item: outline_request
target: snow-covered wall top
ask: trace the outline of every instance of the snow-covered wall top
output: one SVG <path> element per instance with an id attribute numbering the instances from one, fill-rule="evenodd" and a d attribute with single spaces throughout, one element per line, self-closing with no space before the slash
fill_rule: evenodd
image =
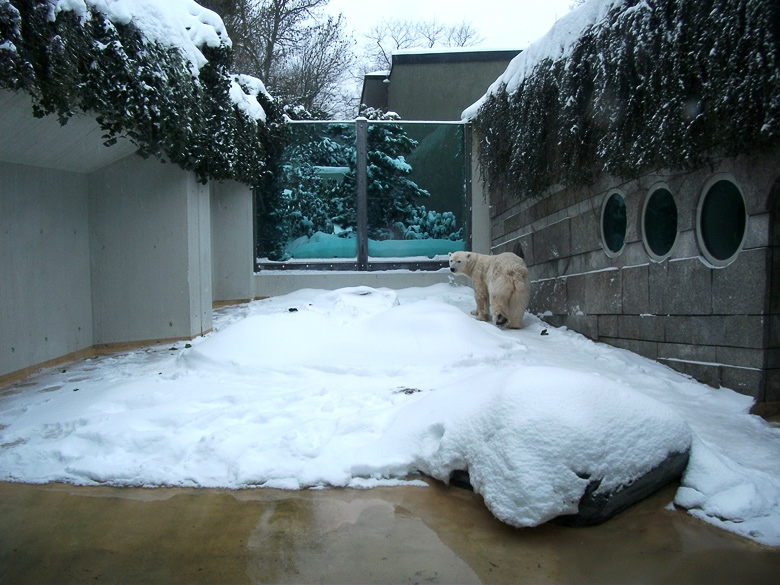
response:
<path id="1" fill-rule="evenodd" d="M 220 16 L 190 0 L 0 0 L 0 88 L 25 91 L 32 97 L 35 116 L 55 114 L 63 124 L 77 111 L 92 113 L 105 132 L 107 146 L 121 138 L 131 139 L 142 155 L 162 157 L 196 173 L 202 181 L 230 179 L 257 186 L 263 182 L 269 153 L 275 149 L 281 112 L 259 79 L 229 73 L 233 47 Z"/>
<path id="2" fill-rule="evenodd" d="M 602 21 L 613 7 L 622 5 L 624 0 L 589 0 L 558 20 L 548 32 L 525 49 L 512 60 L 506 70 L 489 88 L 486 94 L 462 113 L 462 120 L 468 121 L 474 118 L 487 97 L 501 91 L 505 86 L 507 92 L 511 94 L 516 91 L 525 77 L 532 73 L 538 64 L 546 60 L 554 61 L 566 57 L 586 29 Z"/>
<path id="3" fill-rule="evenodd" d="M 780 3 L 757 0 L 590 0 L 562 19 L 546 35 L 520 54 L 478 102 L 465 110 L 462 117 L 473 121 L 480 140 L 479 154 L 485 178 L 491 188 L 501 185 L 521 198 L 542 196 L 550 185 L 584 186 L 602 171 L 629 180 L 655 168 L 691 169 L 718 158 L 780 147 Z"/>
<path id="4" fill-rule="evenodd" d="M 232 46 L 223 22 L 219 15 L 199 5 L 193 0 L 51 0 L 51 16 L 53 20 L 62 11 L 72 11 L 83 19 L 88 17 L 90 10 L 104 14 L 112 23 L 125 25 L 132 24 L 148 39 L 167 46 L 178 47 L 198 71 L 207 61 L 199 47 L 217 47 L 221 45 Z"/>

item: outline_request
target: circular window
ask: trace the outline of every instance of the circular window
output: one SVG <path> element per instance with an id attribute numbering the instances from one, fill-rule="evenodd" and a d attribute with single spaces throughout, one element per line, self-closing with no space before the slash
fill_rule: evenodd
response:
<path id="1" fill-rule="evenodd" d="M 602 210 L 602 239 L 605 252 L 611 257 L 615 257 L 620 254 L 624 247 L 627 224 L 626 205 L 623 197 L 619 192 L 614 192 L 606 198 Z"/>
<path id="2" fill-rule="evenodd" d="M 697 212 L 697 237 L 701 250 L 708 261 L 717 266 L 724 266 L 730 263 L 741 249 L 746 231 L 747 219 L 745 202 L 741 192 L 734 182 L 728 179 L 722 178 L 711 181 L 705 188 L 699 202 Z"/>
<path id="3" fill-rule="evenodd" d="M 655 260 L 662 260 L 669 256 L 676 240 L 678 231 L 678 214 L 676 202 L 673 196 L 666 186 L 659 185 L 651 189 L 648 196 L 645 200 L 642 214 L 643 240 L 648 253 Z"/>

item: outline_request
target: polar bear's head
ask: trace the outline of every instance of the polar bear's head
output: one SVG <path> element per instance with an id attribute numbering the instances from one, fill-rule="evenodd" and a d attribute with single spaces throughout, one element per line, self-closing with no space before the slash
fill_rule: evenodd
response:
<path id="1" fill-rule="evenodd" d="M 458 273 L 463 272 L 471 256 L 471 253 L 459 251 L 455 252 L 450 252 L 448 256 L 449 265 L 450 271 L 454 273 Z"/>

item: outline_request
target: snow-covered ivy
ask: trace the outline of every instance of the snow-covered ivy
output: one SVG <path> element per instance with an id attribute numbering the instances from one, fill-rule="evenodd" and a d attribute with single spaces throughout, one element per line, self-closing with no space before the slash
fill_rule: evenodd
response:
<path id="1" fill-rule="evenodd" d="M 631 180 L 654 168 L 691 169 L 721 157 L 780 147 L 780 3 L 761 0 L 629 0 L 611 3 L 604 19 L 585 28 L 563 56 L 543 59 L 509 93 L 505 83 L 484 97 L 474 122 L 480 137 L 480 161 L 491 190 L 502 184 L 522 198 L 537 197 L 555 183 L 579 187 L 590 183 L 602 171 Z"/>
<path id="2" fill-rule="evenodd" d="M 63 3 L 47 0 L 0 0 L 0 88 L 26 91 L 33 98 L 33 114 L 38 117 L 55 114 L 63 125 L 77 112 L 93 113 L 102 129 L 107 146 L 121 137 L 130 138 L 143 156 L 156 156 L 196 173 L 200 181 L 232 179 L 251 185 L 260 185 L 265 181 L 267 159 L 277 147 L 282 113 L 259 81 L 228 74 L 232 50 L 229 42 L 208 42 L 198 39 L 198 64 L 178 45 L 148 37 L 131 19 L 111 18 L 94 7 L 94 2 L 69 2 L 70 9 L 63 9 Z M 182 30 L 192 32 L 192 26 L 181 26 Z"/>

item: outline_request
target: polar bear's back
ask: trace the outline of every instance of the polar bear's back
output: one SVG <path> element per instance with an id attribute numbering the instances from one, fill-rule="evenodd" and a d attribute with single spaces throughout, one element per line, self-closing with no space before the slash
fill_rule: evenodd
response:
<path id="1" fill-rule="evenodd" d="M 528 273 L 527 267 L 524 260 L 515 254 L 510 252 L 506 252 L 493 256 L 487 256 L 490 260 L 490 265 L 487 272 L 494 274 L 502 274 L 511 278 L 523 279 L 527 277 Z"/>

